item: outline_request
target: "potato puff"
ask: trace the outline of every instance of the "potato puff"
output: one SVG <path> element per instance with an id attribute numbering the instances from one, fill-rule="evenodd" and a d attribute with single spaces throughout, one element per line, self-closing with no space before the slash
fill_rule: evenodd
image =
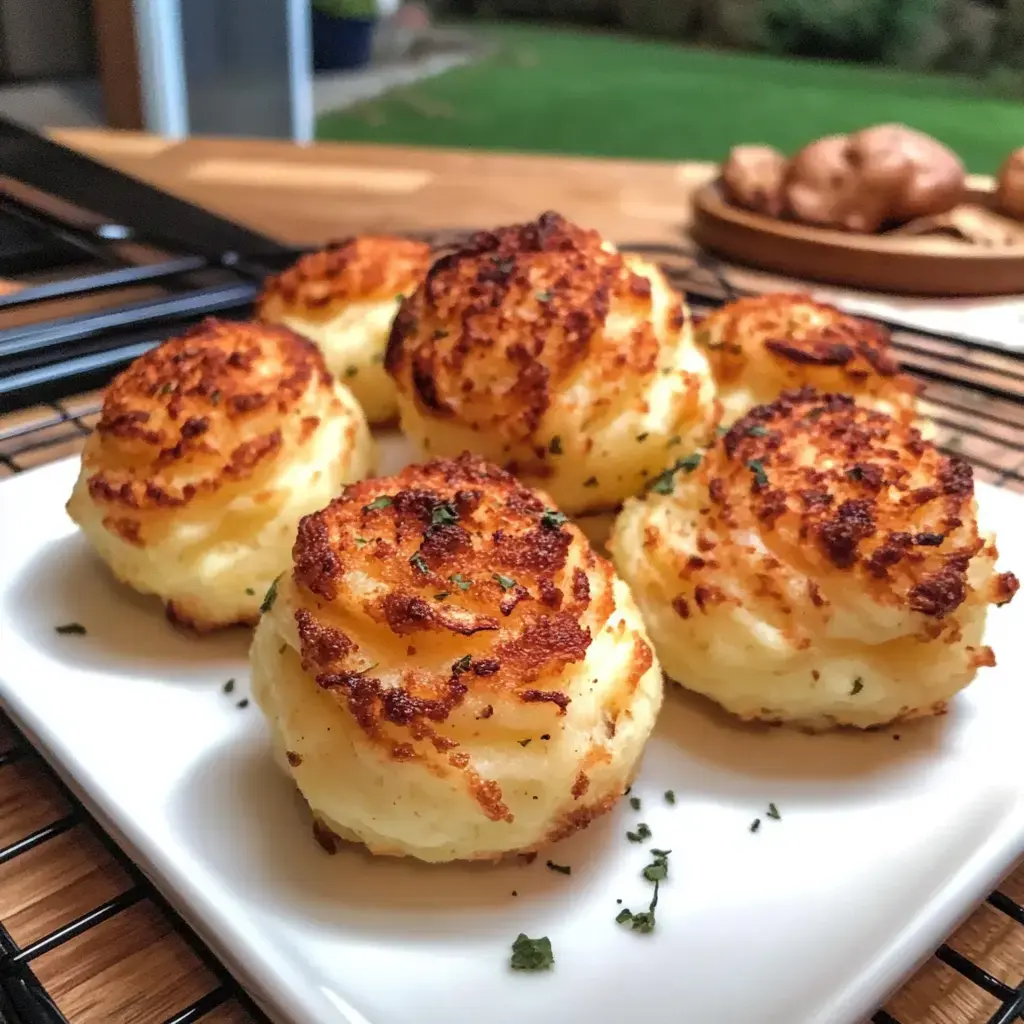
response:
<path id="1" fill-rule="evenodd" d="M 971 466 L 957 457 L 944 455 L 915 430 L 849 398 L 802 389 L 751 410 L 708 452 L 658 480 L 647 496 L 628 502 L 617 521 L 611 544 L 616 565 L 633 590 L 667 675 L 686 686 L 710 697 L 741 718 L 795 723 L 815 729 L 838 725 L 868 727 L 937 713 L 995 657 L 982 639 L 988 606 L 1008 602 L 1019 586 L 1012 573 L 997 573 L 995 541 L 979 536 Z"/>
<path id="2" fill-rule="evenodd" d="M 349 391 L 331 378 L 315 345 L 284 328 L 258 323 L 209 320 L 180 337 L 171 339 L 137 359 L 112 382 L 105 396 L 100 419 L 83 452 L 81 471 L 67 510 L 118 578 L 143 593 L 158 595 L 172 620 L 199 631 L 256 621 L 263 596 L 272 580 L 287 566 L 299 518 L 329 501 L 343 485 L 370 472 L 376 455 L 363 414 Z"/>
<path id="3" fill-rule="evenodd" d="M 619 253 L 595 231 L 581 229 L 553 212 L 533 222 L 481 233 L 433 265 L 421 287 L 402 304 L 388 347 L 387 368 L 397 384 L 403 429 L 425 454 L 455 455 L 465 449 L 477 451 L 530 484 L 543 487 L 566 513 L 583 514 L 614 509 L 685 450 L 709 440 L 717 416 L 712 378 L 704 355 L 694 347 L 688 310 L 657 267 L 635 256 Z"/>
<path id="4" fill-rule="evenodd" d="M 375 854 L 412 856 L 428 861 L 496 858 L 531 851 L 572 834 L 609 809 L 628 787 L 660 706 L 663 680 L 629 589 L 549 500 L 478 457 L 465 454 L 454 460 L 437 460 L 354 486 L 299 526 L 292 569 L 277 585 L 275 598 L 256 631 L 252 649 L 253 695 L 269 721 L 278 755 L 311 807 L 321 838 L 361 841 Z"/>
<path id="5" fill-rule="evenodd" d="M 392 421 L 398 412 L 395 390 L 383 367 L 385 349 L 392 323 L 403 296 L 412 293 L 422 280 L 430 264 L 431 247 L 424 242 L 397 237 L 364 235 L 337 242 L 319 251 L 304 255 L 294 265 L 268 280 L 257 302 L 257 314 L 267 322 L 281 323 L 315 342 L 323 353 L 329 370 L 352 390 L 370 422 L 376 424 Z"/>
<path id="6" fill-rule="evenodd" d="M 773 401 L 782 391 L 807 385 L 821 391 L 851 394 L 859 403 L 883 411 L 906 423 L 920 426 L 916 399 L 921 387 L 901 371 L 892 351 L 888 330 L 878 324 L 846 313 L 803 294 L 771 293 L 731 301 L 704 317 L 695 327 L 696 342 L 705 351 L 714 372 L 725 423 L 733 422 L 757 405 Z"/>

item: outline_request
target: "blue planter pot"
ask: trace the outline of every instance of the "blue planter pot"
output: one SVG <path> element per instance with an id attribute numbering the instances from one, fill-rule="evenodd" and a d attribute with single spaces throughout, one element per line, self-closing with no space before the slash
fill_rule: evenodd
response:
<path id="1" fill-rule="evenodd" d="M 314 70 L 330 70 L 353 69 L 366 65 L 371 59 L 374 19 L 342 18 L 331 16 L 314 9 L 312 13 L 312 29 Z"/>

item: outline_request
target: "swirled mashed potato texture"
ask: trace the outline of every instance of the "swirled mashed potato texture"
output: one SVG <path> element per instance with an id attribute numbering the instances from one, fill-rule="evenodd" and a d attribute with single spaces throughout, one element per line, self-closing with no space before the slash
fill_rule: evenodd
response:
<path id="1" fill-rule="evenodd" d="M 890 334 L 882 325 L 847 314 L 804 294 L 770 293 L 732 301 L 704 317 L 695 327 L 696 342 L 706 354 L 714 372 L 725 421 L 730 424 L 757 405 L 772 401 L 784 391 L 809 385 L 822 392 L 846 393 L 855 397 L 860 404 L 880 410 L 907 424 L 920 426 L 916 399 L 920 386 L 901 371 L 891 348 Z"/>
<path id="2" fill-rule="evenodd" d="M 270 723 L 280 761 L 291 774 L 313 812 L 319 836 L 363 842 L 374 854 L 405 855 L 435 862 L 529 852 L 574 833 L 608 810 L 628 787 L 661 704 L 662 676 L 628 589 L 573 525 L 550 507 L 550 501 L 478 457 L 465 454 L 351 486 L 327 508 L 302 520 L 294 550 L 294 568 L 278 582 L 275 599 L 257 628 L 252 649 L 253 695 Z"/>
<path id="3" fill-rule="evenodd" d="M 201 632 L 226 625 L 255 623 L 264 594 L 275 577 L 288 566 L 299 519 L 335 496 L 344 484 L 364 476 L 373 468 L 374 446 L 360 408 L 348 390 L 331 379 L 314 344 L 286 329 L 259 323 L 210 320 L 141 356 L 115 379 L 106 393 L 99 423 L 86 444 L 68 512 L 119 579 L 143 593 L 159 596 L 173 621 Z"/>
<path id="4" fill-rule="evenodd" d="M 617 522 L 611 544 L 618 569 L 632 587 L 668 677 L 714 699 L 741 718 L 795 723 L 815 729 L 839 725 L 866 727 L 936 714 L 995 657 L 982 639 L 989 605 L 1007 603 L 1019 585 L 1011 573 L 997 573 L 995 541 L 979 535 L 971 467 L 958 457 L 944 455 L 916 431 L 879 412 L 857 406 L 851 398 L 803 389 L 751 410 L 707 454 L 659 480 L 646 496 L 628 502 Z"/>
<path id="5" fill-rule="evenodd" d="M 595 231 L 582 229 L 552 212 L 533 222 L 477 234 L 461 248 L 435 261 L 421 287 L 401 305 L 388 345 L 387 368 L 397 384 L 402 428 L 425 454 L 452 456 L 465 449 L 479 452 L 533 486 L 542 486 L 566 513 L 581 514 L 613 509 L 683 451 L 702 444 L 711 436 L 717 412 L 712 378 L 705 356 L 695 347 L 687 308 L 655 265 L 616 250 Z"/>
<path id="6" fill-rule="evenodd" d="M 389 333 L 401 299 L 415 290 L 430 266 L 431 248 L 427 243 L 393 236 L 364 235 L 344 240 L 304 256 L 284 272 L 268 280 L 257 304 L 257 314 L 266 321 L 282 324 L 313 340 L 323 352 L 329 370 L 352 390 L 371 424 L 394 420 L 398 411 L 394 385 L 383 368 L 384 355 Z"/>

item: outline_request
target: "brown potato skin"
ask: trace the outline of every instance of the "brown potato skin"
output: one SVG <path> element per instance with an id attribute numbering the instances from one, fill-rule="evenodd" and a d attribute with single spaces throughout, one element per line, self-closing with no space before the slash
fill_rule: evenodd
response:
<path id="1" fill-rule="evenodd" d="M 892 124 L 875 126 L 847 136 L 829 136 L 809 144 L 791 159 L 785 178 L 784 195 L 787 213 L 796 221 L 856 232 L 871 233 L 921 217 L 947 212 L 962 199 L 966 177 L 961 160 L 939 141 L 905 126 Z"/>
<path id="2" fill-rule="evenodd" d="M 770 146 L 754 145 L 740 145 L 732 148 L 721 172 L 722 185 L 727 199 L 737 206 L 773 217 L 781 217 L 784 208 L 783 185 L 788 162 L 782 153 Z"/>
<path id="3" fill-rule="evenodd" d="M 1018 220 L 1024 220 L 1024 146 L 1009 154 L 999 170 L 996 197 L 1000 211 L 1008 216 Z"/>

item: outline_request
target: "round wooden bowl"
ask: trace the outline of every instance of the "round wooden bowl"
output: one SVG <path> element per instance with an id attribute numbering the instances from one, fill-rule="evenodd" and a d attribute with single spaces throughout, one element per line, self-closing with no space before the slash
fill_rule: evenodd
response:
<path id="1" fill-rule="evenodd" d="M 702 187 L 694 196 L 693 238 L 699 245 L 729 260 L 785 275 L 875 291 L 934 296 L 975 296 L 1024 293 L 1024 245 L 986 248 L 947 237 L 855 234 L 775 219 L 732 206 L 725 201 L 717 181 Z M 972 189 L 964 199 L 974 204 L 991 205 L 992 193 Z"/>

